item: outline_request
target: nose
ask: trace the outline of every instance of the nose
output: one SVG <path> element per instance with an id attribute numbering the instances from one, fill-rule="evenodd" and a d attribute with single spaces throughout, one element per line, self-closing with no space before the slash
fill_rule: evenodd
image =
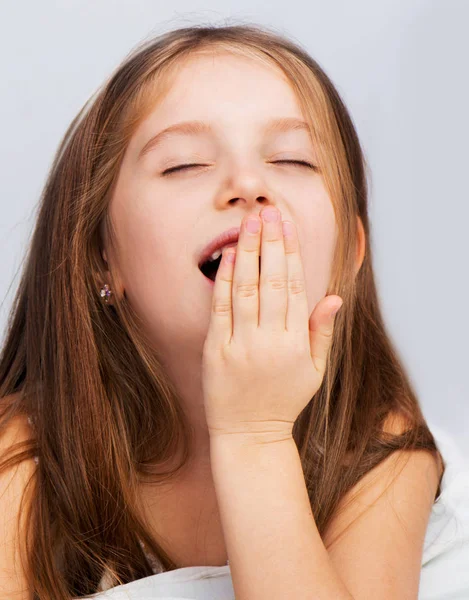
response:
<path id="1" fill-rule="evenodd" d="M 253 200 L 244 197 L 242 198 L 234 198 L 230 199 L 228 203 L 231 205 L 235 205 L 237 204 L 241 207 L 242 205 L 243 211 L 247 214 L 255 214 L 260 215 L 260 213 L 265 207 L 276 204 L 272 201 L 270 201 L 264 196 L 259 196 Z"/>
<path id="2" fill-rule="evenodd" d="M 241 211 L 246 214 L 259 214 L 263 208 L 269 205 L 276 205 L 276 196 L 270 187 L 265 177 L 250 164 L 248 158 L 244 158 L 243 165 L 234 165 L 228 180 L 225 181 L 225 186 L 219 193 L 216 200 L 217 208 L 222 211 L 235 206 Z"/>

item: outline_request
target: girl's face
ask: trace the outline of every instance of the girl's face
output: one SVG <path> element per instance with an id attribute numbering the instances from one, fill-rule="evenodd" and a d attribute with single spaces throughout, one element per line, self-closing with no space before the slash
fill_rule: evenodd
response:
<path id="1" fill-rule="evenodd" d="M 224 54 L 211 57 L 196 56 L 182 67 L 168 93 L 138 129 L 127 148 L 110 208 L 111 217 L 116 230 L 118 248 L 117 267 L 127 299 L 145 323 L 151 338 L 165 356 L 173 355 L 178 360 L 201 355 L 209 324 L 213 288 L 198 268 L 200 252 L 214 237 L 232 227 L 239 226 L 247 213 L 259 213 L 264 205 L 276 205 L 284 218 L 294 221 L 297 227 L 305 275 L 309 314 L 326 293 L 337 234 L 333 208 L 324 186 L 321 174 L 302 165 L 273 162 L 283 160 L 302 160 L 317 165 L 317 156 L 307 129 L 266 129 L 270 122 L 281 119 L 304 119 L 293 91 L 282 72 L 245 58 Z M 195 120 L 204 125 L 196 133 L 175 130 L 167 135 L 160 133 L 172 125 Z M 204 165 L 163 175 L 165 169 L 189 163 Z M 151 147 L 146 146 L 156 134 L 161 134 Z"/>

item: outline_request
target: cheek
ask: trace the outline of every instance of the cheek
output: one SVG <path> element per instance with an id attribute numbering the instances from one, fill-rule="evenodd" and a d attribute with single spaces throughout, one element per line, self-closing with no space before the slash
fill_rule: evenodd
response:
<path id="1" fill-rule="evenodd" d="M 176 220 L 174 214 L 152 214 L 148 211 L 142 211 L 137 214 L 128 215 L 126 221 L 122 221 L 117 233 L 119 241 L 119 267 L 127 300 L 145 324 L 146 329 L 151 332 L 153 338 L 159 340 L 173 335 L 176 340 L 185 330 L 179 331 L 187 321 L 191 306 L 194 302 L 194 289 L 195 272 L 193 264 L 192 249 L 188 240 L 187 223 L 180 219 Z"/>
<path id="2" fill-rule="evenodd" d="M 333 235 L 325 235 L 322 231 L 320 236 L 311 239 L 303 248 L 302 253 L 308 303 L 311 313 L 319 300 L 325 296 L 330 280 L 332 263 L 335 244 Z"/>
<path id="3" fill-rule="evenodd" d="M 182 283 L 187 270 L 189 250 L 182 231 L 178 231 L 177 223 L 163 222 L 148 218 L 140 223 L 127 224 L 125 236 L 125 250 L 122 262 L 123 280 L 126 288 L 137 289 L 145 288 L 145 292 L 155 299 L 164 294 L 169 295 L 179 287 L 178 280 Z"/>
<path id="4" fill-rule="evenodd" d="M 190 295 L 190 279 L 188 269 L 188 261 L 182 253 L 175 252 L 169 238 L 145 241 L 140 238 L 126 262 L 124 285 L 127 300 L 142 321 L 144 327 L 151 339 L 156 342 L 157 347 L 164 348 L 168 339 L 175 343 L 179 343 L 187 337 L 188 327 L 188 320 L 200 318 L 193 312 L 194 306 L 193 293 Z"/>
<path id="5" fill-rule="evenodd" d="M 304 215 L 301 222 L 303 223 L 299 231 L 301 253 L 304 271 L 309 314 L 313 311 L 317 303 L 326 295 L 331 275 L 332 264 L 337 237 L 337 231 L 332 206 L 319 211 L 319 207 L 313 208 L 308 215 Z"/>
<path id="6" fill-rule="evenodd" d="M 158 194 L 138 192 L 134 195 L 132 203 L 128 197 L 126 202 L 122 203 L 116 216 L 116 229 L 121 249 L 121 262 L 124 282 L 129 284 L 139 278 L 144 278 L 148 281 L 153 281 L 157 278 L 164 277 L 171 272 L 171 268 L 178 260 L 179 256 L 184 250 L 184 225 L 175 213 L 168 209 L 171 203 L 165 204 L 158 200 Z"/>

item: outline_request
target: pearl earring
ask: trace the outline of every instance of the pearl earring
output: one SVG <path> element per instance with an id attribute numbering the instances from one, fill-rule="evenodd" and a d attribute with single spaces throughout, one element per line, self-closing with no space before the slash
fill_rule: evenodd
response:
<path id="1" fill-rule="evenodd" d="M 108 284 L 105 284 L 101 289 L 100 295 L 103 299 L 104 298 L 105 303 L 107 304 L 109 303 L 109 299 L 112 293 L 112 292 Z"/>

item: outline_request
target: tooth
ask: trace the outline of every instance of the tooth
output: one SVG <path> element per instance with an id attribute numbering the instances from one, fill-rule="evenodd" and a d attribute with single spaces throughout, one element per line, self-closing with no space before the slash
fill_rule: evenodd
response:
<path id="1" fill-rule="evenodd" d="M 214 261 L 219 257 L 222 253 L 223 248 L 216 250 L 209 258 L 209 260 Z"/>
<path id="2" fill-rule="evenodd" d="M 218 259 L 222 253 L 222 252 L 226 247 L 230 247 L 237 246 L 237 242 L 233 242 L 228 244 L 213 252 L 207 260 L 214 261 Z M 260 259 L 261 252 L 259 252 L 259 257 Z"/>
<path id="3" fill-rule="evenodd" d="M 237 246 L 237 242 L 231 242 L 226 244 L 217 250 L 213 252 L 211 256 L 210 255 L 209 260 L 213 261 L 219 258 L 219 257 L 222 253 L 222 252 L 225 248 L 230 247 Z"/>

